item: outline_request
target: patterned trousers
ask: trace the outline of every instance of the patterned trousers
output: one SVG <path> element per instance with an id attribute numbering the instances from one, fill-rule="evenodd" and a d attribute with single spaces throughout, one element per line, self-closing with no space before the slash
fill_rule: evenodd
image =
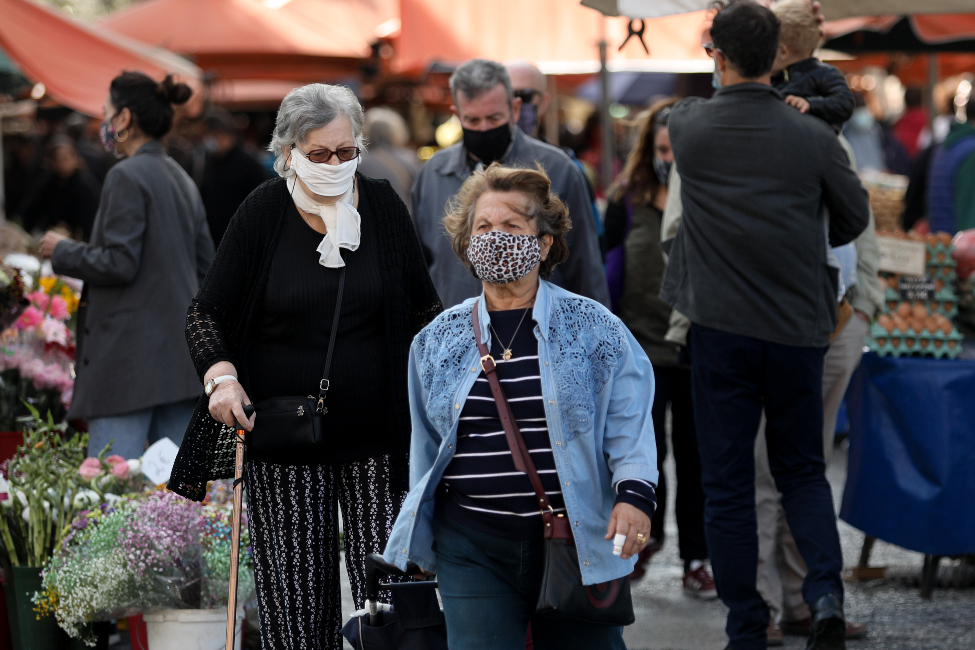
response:
<path id="1" fill-rule="evenodd" d="M 405 492 L 391 492 L 389 484 L 389 456 L 332 465 L 296 466 L 250 461 L 245 465 L 249 524 L 255 562 L 256 584 L 260 615 L 263 650 L 339 650 L 343 647 L 340 631 L 342 624 L 338 534 L 336 502 L 341 505 L 347 568 L 356 607 L 363 608 L 365 598 L 365 555 L 384 550 L 393 523 L 406 496 Z"/>

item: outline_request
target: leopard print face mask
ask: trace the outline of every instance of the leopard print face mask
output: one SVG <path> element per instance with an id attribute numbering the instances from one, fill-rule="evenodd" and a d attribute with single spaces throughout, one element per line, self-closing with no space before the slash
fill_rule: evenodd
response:
<path id="1" fill-rule="evenodd" d="M 496 284 L 505 284 L 527 276 L 539 263 L 541 259 L 539 239 L 531 235 L 516 235 L 499 231 L 492 231 L 485 234 L 472 236 L 467 251 L 467 255 L 474 268 L 476 274 L 480 279 Z"/>

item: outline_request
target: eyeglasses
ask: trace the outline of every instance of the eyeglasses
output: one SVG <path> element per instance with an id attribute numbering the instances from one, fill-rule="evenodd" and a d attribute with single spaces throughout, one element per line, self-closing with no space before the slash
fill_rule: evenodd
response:
<path id="1" fill-rule="evenodd" d="M 297 146 L 293 144 L 291 149 L 296 149 L 310 161 L 319 164 L 328 163 L 334 154 L 340 162 L 347 162 L 357 158 L 360 154 L 360 149 L 357 147 L 343 147 L 333 151 L 326 149 L 317 149 L 306 153 L 300 150 Z"/>
<path id="2" fill-rule="evenodd" d="M 704 43 L 703 47 L 708 56 L 713 59 L 714 57 L 714 53 L 717 52 L 721 53 L 723 57 L 724 55 L 723 51 L 718 48 L 714 46 L 713 42 L 709 42 L 705 44 Z"/>
<path id="3" fill-rule="evenodd" d="M 514 97 L 522 99 L 523 103 L 531 103 L 534 98 L 542 94 L 540 91 L 532 89 L 518 89 L 513 91 Z"/>

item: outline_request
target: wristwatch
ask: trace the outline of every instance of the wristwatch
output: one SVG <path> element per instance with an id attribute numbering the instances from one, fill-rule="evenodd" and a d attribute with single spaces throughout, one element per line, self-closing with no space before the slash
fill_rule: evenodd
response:
<path id="1" fill-rule="evenodd" d="M 213 378 L 206 382 L 204 389 L 207 397 L 211 396 L 217 385 L 229 380 L 237 381 L 237 377 L 230 375 L 224 375 Z"/>

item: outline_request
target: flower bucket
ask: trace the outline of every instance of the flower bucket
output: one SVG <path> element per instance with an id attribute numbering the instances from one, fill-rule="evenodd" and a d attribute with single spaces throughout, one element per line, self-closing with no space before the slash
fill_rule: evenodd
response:
<path id="1" fill-rule="evenodd" d="M 25 650 L 44 649 L 59 650 L 68 647 L 69 638 L 58 626 L 54 616 L 46 616 L 39 618 L 34 610 L 33 595 L 41 589 L 41 567 L 26 567 L 16 566 L 7 574 L 5 587 L 13 646 L 15 650 Z"/>
<path id="2" fill-rule="evenodd" d="M 224 647 L 226 641 L 227 609 L 198 610 L 190 609 L 165 609 L 145 612 L 143 616 L 147 631 L 148 647 L 152 650 L 211 650 Z M 240 650 L 244 616 L 243 609 L 238 609 L 236 617 L 236 633 L 234 650 Z"/>
<path id="3" fill-rule="evenodd" d="M 143 614 L 137 614 L 128 617 L 127 622 L 130 638 L 130 644 L 133 650 L 149 650 L 146 624 L 143 620 Z"/>

